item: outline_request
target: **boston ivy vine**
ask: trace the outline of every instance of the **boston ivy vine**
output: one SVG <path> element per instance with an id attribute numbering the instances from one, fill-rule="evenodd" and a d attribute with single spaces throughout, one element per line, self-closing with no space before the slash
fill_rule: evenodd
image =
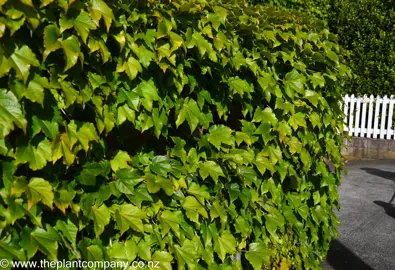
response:
<path id="1" fill-rule="evenodd" d="M 334 36 L 312 20 L 263 6 L 250 7 L 243 1 L 195 0 L 149 1 L 57 0 L 1 0 L 0 5 L 0 216 L 0 258 L 22 261 L 44 258 L 52 260 L 157 260 L 162 269 L 274 268 L 316 269 L 326 254 L 339 222 L 333 211 L 338 205 L 337 187 L 343 166 L 340 153 L 343 116 L 340 107 L 342 80 L 348 73 Z M 332 172 L 327 165 L 328 160 L 335 166 Z"/>

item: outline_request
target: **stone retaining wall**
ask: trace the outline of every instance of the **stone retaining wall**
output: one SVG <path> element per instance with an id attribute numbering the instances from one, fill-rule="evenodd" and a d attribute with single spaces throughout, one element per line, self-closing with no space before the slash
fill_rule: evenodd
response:
<path id="1" fill-rule="evenodd" d="M 395 140 L 372 139 L 368 138 L 363 138 L 353 137 L 351 141 L 344 140 L 346 147 L 342 149 L 342 153 L 345 158 L 349 160 L 382 160 L 395 159 Z"/>

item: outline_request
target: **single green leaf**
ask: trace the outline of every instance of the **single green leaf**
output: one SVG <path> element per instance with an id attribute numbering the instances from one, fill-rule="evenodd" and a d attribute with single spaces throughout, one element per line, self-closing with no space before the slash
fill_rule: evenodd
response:
<path id="1" fill-rule="evenodd" d="M 158 262 L 158 264 L 151 267 L 150 270 L 156 269 L 165 270 L 173 270 L 171 262 L 173 261 L 173 257 L 171 254 L 171 253 L 164 251 L 155 251 L 155 252 L 152 257 L 152 261 L 157 262 Z"/>
<path id="2" fill-rule="evenodd" d="M 43 54 L 44 60 L 45 60 L 50 53 L 55 51 L 61 48 L 61 44 L 59 41 L 60 36 L 61 38 L 61 33 L 57 26 L 53 24 L 46 26 L 44 30 L 44 46 L 45 50 Z"/>
<path id="3" fill-rule="evenodd" d="M 28 185 L 27 192 L 29 209 L 34 205 L 40 201 L 44 204 L 51 208 L 52 208 L 53 204 L 54 196 L 53 189 L 50 183 L 42 178 L 31 178 Z"/>
<path id="4" fill-rule="evenodd" d="M 28 78 L 31 66 L 39 67 L 41 65 L 40 64 L 37 59 L 35 54 L 32 51 L 27 45 L 24 45 L 20 48 L 16 48 L 12 55 L 10 56 L 9 60 L 11 65 L 17 73 L 19 78 L 23 78 L 24 82 L 26 82 Z"/>
<path id="5" fill-rule="evenodd" d="M 224 262 L 226 254 L 232 254 L 236 253 L 236 240 L 230 231 L 224 231 L 219 238 L 214 238 L 214 250 L 218 255 L 222 262 Z"/>
<path id="6" fill-rule="evenodd" d="M 52 147 L 49 149 L 52 150 L 52 162 L 54 163 L 59 159 L 63 157 L 66 165 L 70 166 L 74 163 L 75 157 L 75 156 L 71 151 L 72 146 L 71 145 L 69 136 L 67 134 L 63 134 L 61 135 L 57 135 L 55 140 L 52 143 Z"/>
<path id="7" fill-rule="evenodd" d="M 322 88 L 325 86 L 325 79 L 321 74 L 320 72 L 315 72 L 317 73 L 313 73 L 313 75 L 309 76 L 309 78 L 312 84 L 314 89 L 318 86 Z"/>
<path id="8" fill-rule="evenodd" d="M 203 163 L 200 163 L 199 173 L 203 180 L 204 180 L 209 176 L 217 183 L 220 176 L 225 177 L 225 176 L 222 169 L 216 162 L 212 161 L 207 161 Z"/>
<path id="9" fill-rule="evenodd" d="M 115 220 L 119 229 L 120 229 L 121 233 L 121 235 L 131 227 L 135 231 L 144 233 L 144 228 L 142 220 L 146 218 L 145 214 L 142 210 L 135 206 L 131 204 L 125 204 L 115 208 Z"/>
<path id="10" fill-rule="evenodd" d="M 61 231 L 64 237 L 68 240 L 69 240 L 73 247 L 76 249 L 77 239 L 78 228 L 76 226 L 72 221 L 68 219 L 67 222 L 67 224 L 65 221 L 59 220 L 56 222 L 56 226 L 55 228 L 59 231 Z"/>
<path id="11" fill-rule="evenodd" d="M 302 144 L 296 137 L 292 137 L 287 143 L 291 154 L 299 153 L 300 152 L 302 148 Z"/>
<path id="12" fill-rule="evenodd" d="M 198 202 L 196 198 L 192 196 L 188 196 L 182 204 L 183 209 L 187 212 L 186 213 L 187 217 L 192 221 L 199 224 L 199 215 L 200 215 L 207 219 L 208 217 L 206 210 L 203 205 L 199 202 Z"/>
<path id="13" fill-rule="evenodd" d="M 69 82 L 64 81 L 60 83 L 63 93 L 66 103 L 65 101 L 66 108 L 70 106 L 76 102 L 76 100 L 79 104 L 81 100 L 81 98 L 78 92 L 74 89 L 73 85 Z"/>
<path id="14" fill-rule="evenodd" d="M 286 139 L 287 135 L 291 135 L 292 134 L 292 130 L 288 123 L 284 121 L 280 121 L 282 122 L 278 122 L 276 127 L 275 128 L 279 133 L 279 138 L 280 142 L 282 142 Z"/>
<path id="15" fill-rule="evenodd" d="M 306 77 L 295 69 L 292 70 L 292 71 L 286 74 L 284 83 L 285 87 L 285 90 L 290 92 L 291 93 L 297 92 L 303 95 L 304 93 L 304 85 L 306 81 Z M 293 95 L 290 96 L 291 95 L 287 94 L 293 99 Z"/>
<path id="16" fill-rule="evenodd" d="M 140 98 L 137 92 L 133 90 L 134 91 L 128 91 L 122 87 L 118 90 L 119 92 L 117 96 L 117 99 L 119 103 L 126 101 L 129 107 L 135 110 L 136 111 L 138 111 L 138 107 L 140 100 Z"/>
<path id="17" fill-rule="evenodd" d="M 169 30 L 165 22 L 162 22 L 158 24 L 158 28 L 156 32 L 156 39 L 159 39 L 167 35 L 169 31 Z"/>
<path id="18" fill-rule="evenodd" d="M 339 64 L 339 59 L 338 55 L 334 52 L 330 50 L 327 53 L 327 57 L 331 60 L 337 64 Z"/>
<path id="19" fill-rule="evenodd" d="M 20 105 L 17 99 L 13 93 L 4 89 L 0 89 L 0 139 L 5 138 L 14 128 L 14 124 L 20 128 L 26 133 L 27 122 L 24 116 Z"/>
<path id="20" fill-rule="evenodd" d="M 103 18 L 107 29 L 107 32 L 109 32 L 109 29 L 113 20 L 115 20 L 113 12 L 103 0 L 91 0 L 91 14 L 90 12 L 91 17 L 95 24 L 99 27 L 99 22 L 101 18 Z"/>
<path id="21" fill-rule="evenodd" d="M 151 62 L 155 57 L 155 54 L 144 46 L 144 45 L 139 46 L 135 43 L 134 42 L 131 46 L 131 48 L 135 54 L 136 54 L 140 61 L 143 67 L 148 68 Z M 119 40 L 121 37 L 121 35 L 119 35 L 118 38 Z M 121 49 L 123 48 L 121 44 Z"/>
<path id="22" fill-rule="evenodd" d="M 268 123 L 272 125 L 276 125 L 278 121 L 278 120 L 276 116 L 271 108 L 268 107 L 263 110 L 262 110 L 258 108 L 255 112 L 253 119 L 253 123 L 254 122 Z"/>
<path id="23" fill-rule="evenodd" d="M 200 203 L 204 205 L 204 201 L 206 198 L 206 200 L 210 199 L 211 195 L 209 194 L 208 189 L 206 186 L 200 186 L 197 184 L 193 182 L 192 182 L 189 187 L 188 189 L 188 193 L 193 195 L 197 198 Z"/>
<path id="24" fill-rule="evenodd" d="M 118 69 L 117 67 L 117 72 L 126 72 L 126 73 L 130 79 L 131 80 L 135 79 L 138 73 L 143 71 L 141 66 L 138 60 L 137 60 L 133 57 L 129 57 L 127 61 L 121 66 Z"/>
<path id="25" fill-rule="evenodd" d="M 151 261 L 152 257 L 152 254 L 150 244 L 148 241 L 141 240 L 138 244 L 137 249 L 137 253 L 140 258 L 147 261 Z"/>
<path id="26" fill-rule="evenodd" d="M 174 233 L 178 238 L 180 235 L 180 225 L 182 222 L 182 215 L 181 211 L 172 212 L 167 210 L 166 210 L 161 213 L 160 218 L 162 237 L 166 236 L 171 228 Z"/>
<path id="27" fill-rule="evenodd" d="M 289 123 L 294 130 L 297 130 L 299 126 L 300 127 L 306 127 L 305 114 L 298 112 L 298 113 L 291 115 L 290 120 L 289 118 Z"/>
<path id="28" fill-rule="evenodd" d="M 91 245 L 86 249 L 87 253 L 87 256 L 89 261 L 102 261 L 103 259 L 103 252 L 101 248 L 97 245 Z"/>
<path id="29" fill-rule="evenodd" d="M 60 41 L 60 42 L 65 54 L 66 66 L 65 64 L 64 72 L 65 72 L 71 68 L 76 64 L 81 53 L 80 49 L 80 45 L 77 37 L 73 35 L 71 35 L 71 36 L 64 40 Z"/>
<path id="30" fill-rule="evenodd" d="M 221 149 L 221 144 L 227 145 L 230 146 L 234 146 L 235 139 L 232 135 L 233 131 L 230 128 L 223 125 L 216 125 L 211 127 L 210 126 L 209 133 L 207 136 L 208 141 L 213 145 L 219 150 Z"/>
<path id="31" fill-rule="evenodd" d="M 306 220 L 308 218 L 309 214 L 309 207 L 305 204 L 302 205 L 297 208 L 297 211 L 304 220 Z"/>
<path id="32" fill-rule="evenodd" d="M 32 102 L 36 102 L 43 106 L 44 98 L 44 88 L 48 88 L 49 84 L 47 78 L 34 74 L 34 79 L 29 81 L 28 86 L 25 93 L 25 97 L 32 101 Z"/>
<path id="33" fill-rule="evenodd" d="M 18 146 L 16 150 L 16 159 L 17 163 L 23 164 L 28 163 L 30 168 L 35 171 L 40 170 L 46 165 L 48 161 L 51 161 L 51 147 L 50 142 L 46 139 L 44 139 L 35 147 L 29 143 L 25 145 Z"/>
<path id="34" fill-rule="evenodd" d="M 115 185 L 120 192 L 124 194 L 130 194 L 135 195 L 134 187 L 139 183 L 143 181 L 144 177 L 138 174 L 137 170 L 130 168 L 122 168 L 118 170 L 117 169 L 115 176 L 116 180 Z"/>
<path id="35" fill-rule="evenodd" d="M 283 159 L 282 156 L 282 152 L 279 146 L 275 147 L 274 145 L 270 145 L 268 149 L 269 153 L 269 157 L 272 164 L 274 165 L 276 164 Z"/>
<path id="36" fill-rule="evenodd" d="M 207 41 L 199 32 L 195 31 L 192 35 L 192 38 L 190 42 L 187 42 L 187 46 L 190 50 L 191 49 L 196 46 L 197 46 L 198 49 L 201 57 L 203 57 L 207 52 L 209 57 L 213 62 L 217 62 L 218 58 L 216 52 L 212 49 L 212 44 Z"/>
<path id="37" fill-rule="evenodd" d="M 28 228 L 29 227 L 24 227 L 22 232 L 21 233 L 21 240 L 19 243 L 20 247 L 21 247 L 26 251 L 27 255 L 27 259 L 29 259 L 33 257 L 36 253 L 38 249 L 38 244 L 31 235 L 32 229 Z M 12 258 L 13 256 L 12 252 L 10 257 Z M 2 253 L 0 250 L 0 254 Z M 3 257 L 5 255 L 4 253 Z M 0 246 L 1 248 L 1 243 Z M 6 252 L 9 253 L 11 252 Z"/>
<path id="38" fill-rule="evenodd" d="M 169 35 L 172 45 L 173 45 L 172 50 L 173 51 L 177 50 L 180 47 L 184 44 L 184 39 L 183 41 L 182 37 L 177 34 L 173 32 L 170 32 Z"/>
<path id="39" fill-rule="evenodd" d="M 74 23 L 74 27 L 77 32 L 81 37 L 84 43 L 86 44 L 87 38 L 89 34 L 89 31 L 92 30 L 96 29 L 96 25 L 95 24 L 91 19 L 88 13 L 83 10 L 81 10 L 80 14 L 75 18 Z"/>
<path id="40" fill-rule="evenodd" d="M 159 114 L 159 112 L 157 108 L 154 108 L 152 114 L 152 119 L 154 124 L 155 130 L 155 134 L 157 138 L 159 138 L 162 131 L 163 126 L 166 124 L 168 119 L 166 114 L 164 110 L 161 111 L 161 114 Z"/>
<path id="41" fill-rule="evenodd" d="M 264 243 L 260 242 L 256 242 L 249 244 L 249 249 L 246 253 L 246 259 L 250 262 L 254 269 L 262 269 L 264 265 L 268 266 L 271 265 L 270 260 L 271 253 L 270 251 Z"/>
<path id="42" fill-rule="evenodd" d="M 152 109 L 152 102 L 160 100 L 160 98 L 158 94 L 158 90 L 155 85 L 152 79 L 148 81 L 142 81 L 134 90 L 133 88 L 133 92 L 136 92 L 140 97 L 144 98 L 142 102 L 144 107 L 149 111 L 153 110 Z"/>
<path id="43" fill-rule="evenodd" d="M 124 242 L 125 243 L 117 242 L 113 243 L 113 245 L 109 247 L 107 247 L 108 251 L 108 254 L 111 259 L 125 260 L 128 261 L 134 261 L 137 255 L 137 247 L 133 239 L 129 239 Z"/>
<path id="44" fill-rule="evenodd" d="M 105 204 L 104 204 L 99 207 L 95 206 L 94 204 L 91 208 L 91 219 L 93 219 L 94 225 L 94 230 L 97 238 L 103 233 L 105 226 L 109 224 L 110 220 L 110 212 L 106 206 Z"/>
<path id="45" fill-rule="evenodd" d="M 159 191 L 161 189 L 163 189 L 168 196 L 171 196 L 174 192 L 173 184 L 171 180 L 172 179 L 165 178 L 159 175 L 149 175 L 148 178 L 147 184 L 147 188 L 150 193 L 155 193 Z"/>
<path id="46" fill-rule="evenodd" d="M 116 117 L 117 121 L 117 125 L 121 125 L 122 124 L 127 120 L 132 123 L 134 124 L 135 122 L 135 113 L 132 109 L 131 110 L 127 104 L 124 104 L 124 105 L 117 108 L 117 112 Z"/>
<path id="47" fill-rule="evenodd" d="M 177 129 L 185 120 L 186 119 L 190 127 L 191 131 L 192 134 L 195 129 L 196 129 L 200 121 L 201 116 L 201 112 L 195 100 L 191 99 L 189 99 L 188 103 L 184 103 L 181 108 L 177 117 L 176 124 Z"/>
<path id="48" fill-rule="evenodd" d="M 62 13 L 60 14 L 59 25 L 60 29 L 59 29 L 61 34 L 62 33 L 66 30 L 71 29 L 74 25 L 74 20 L 72 18 L 66 17 L 68 16 Z M 66 2 L 66 7 L 68 7 L 68 5 Z M 58 2 L 60 3 L 62 0 Z"/>
<path id="49" fill-rule="evenodd" d="M 128 167 L 128 162 L 132 161 L 128 153 L 124 151 L 120 150 L 116 155 L 110 162 L 112 170 L 115 172 L 119 169 L 126 168 Z"/>
<path id="50" fill-rule="evenodd" d="M 141 125 L 140 126 L 140 131 L 143 132 L 150 129 L 150 128 L 154 126 L 153 119 L 152 117 L 145 113 L 143 113 L 138 116 L 138 120 L 137 124 Z"/>
<path id="51" fill-rule="evenodd" d="M 220 217 L 221 223 L 223 225 L 224 225 L 228 222 L 228 218 L 227 213 L 225 209 L 220 203 L 218 200 L 214 201 L 210 210 L 210 216 L 213 221 L 215 218 Z"/>
<path id="52" fill-rule="evenodd" d="M 56 260 L 57 258 L 58 243 L 56 242 L 59 240 L 59 236 L 55 230 L 49 225 L 47 225 L 46 230 L 45 230 L 41 228 L 37 228 L 33 231 L 30 234 L 33 240 L 38 246 L 38 248 L 52 260 Z"/>
<path id="53" fill-rule="evenodd" d="M 151 196 L 148 192 L 147 188 L 145 184 L 140 184 L 135 190 L 134 188 L 135 194 L 133 195 L 128 195 L 128 197 L 132 203 L 136 204 L 137 206 L 141 208 L 141 204 L 145 201 L 152 202 L 153 200 Z"/>
<path id="54" fill-rule="evenodd" d="M 90 163 L 85 164 L 80 174 L 76 178 L 80 184 L 85 185 L 92 185 L 92 186 L 96 185 L 96 177 L 100 175 L 106 178 L 111 171 L 111 167 L 109 162 L 106 160 L 107 161 L 103 161 Z M 115 175 L 116 179 L 118 174 L 118 171 Z M 120 171 L 124 169 L 119 170 Z"/>
<path id="55" fill-rule="evenodd" d="M 150 166 L 150 169 L 155 173 L 159 175 L 166 176 L 167 176 L 168 173 L 172 171 L 172 167 L 170 163 L 170 159 L 168 157 L 164 156 L 155 156 L 152 160 L 152 162 Z"/>
<path id="56" fill-rule="evenodd" d="M 197 264 L 197 260 L 200 256 L 199 255 L 195 243 L 190 240 L 186 239 L 181 247 L 178 245 L 174 245 L 176 258 L 178 263 L 179 267 L 183 267 L 186 263 L 187 264 L 189 269 L 195 269 Z"/>
<path id="57" fill-rule="evenodd" d="M 239 94 L 242 98 L 244 94 L 245 93 L 249 93 L 254 91 L 253 86 L 252 86 L 245 80 L 241 79 L 238 77 L 232 77 L 228 79 L 228 84 L 230 91 L 234 94 Z"/>

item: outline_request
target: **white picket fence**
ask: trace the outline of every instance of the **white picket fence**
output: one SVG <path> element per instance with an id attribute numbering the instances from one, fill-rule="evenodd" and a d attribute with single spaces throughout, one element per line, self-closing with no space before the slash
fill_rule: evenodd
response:
<path id="1" fill-rule="evenodd" d="M 372 95 L 369 97 L 366 96 L 362 97 L 357 97 L 353 95 L 349 96 L 347 94 L 344 98 L 343 109 L 346 116 L 345 121 L 345 130 L 348 131 L 350 136 L 359 137 L 375 138 L 391 140 L 395 140 L 395 126 L 393 122 L 394 114 L 395 99 L 394 96 L 386 97 L 388 96 L 381 97 L 379 96 L 375 97 Z"/>

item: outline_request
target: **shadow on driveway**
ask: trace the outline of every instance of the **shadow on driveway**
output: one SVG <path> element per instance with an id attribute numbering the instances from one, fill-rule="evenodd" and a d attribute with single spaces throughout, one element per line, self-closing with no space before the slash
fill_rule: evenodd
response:
<path id="1" fill-rule="evenodd" d="M 389 171 L 373 168 L 361 168 L 361 170 L 363 170 L 370 174 L 384 178 L 395 182 L 395 172 Z"/>
<path id="2" fill-rule="evenodd" d="M 370 174 L 381 177 L 382 178 L 390 180 L 395 182 L 395 172 L 382 170 L 373 168 L 360 168 Z M 392 202 L 395 198 L 395 190 L 394 193 L 389 203 L 387 203 L 380 201 L 374 201 L 374 203 L 383 207 L 386 211 L 388 215 L 395 218 L 394 214 L 390 211 L 393 214 L 389 214 L 387 210 L 388 209 L 393 207 L 391 204 Z"/>
<path id="3" fill-rule="evenodd" d="M 337 270 L 374 270 L 361 259 L 346 247 L 337 240 L 333 240 L 331 243 L 330 249 L 327 256 L 326 262 L 330 265 L 332 269 Z"/>
<path id="4" fill-rule="evenodd" d="M 384 202 L 382 201 L 376 201 L 378 200 L 374 201 L 375 204 L 380 206 L 383 207 L 387 215 L 395 219 L 395 206 L 393 204 Z"/>

